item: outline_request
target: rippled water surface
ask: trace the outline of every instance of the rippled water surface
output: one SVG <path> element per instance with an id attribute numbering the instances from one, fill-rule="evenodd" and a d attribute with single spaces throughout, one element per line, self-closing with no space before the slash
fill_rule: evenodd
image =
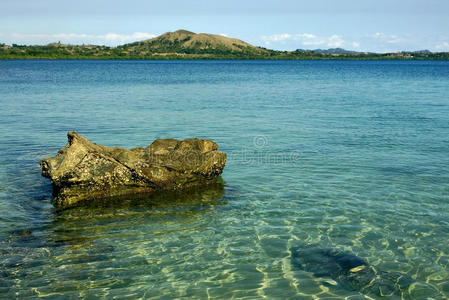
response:
<path id="1" fill-rule="evenodd" d="M 341 250 L 362 258 L 377 270 L 408 274 L 414 281 L 403 296 L 410 299 L 449 298 L 449 63 L 421 61 L 31 61 L 0 61 L 0 298 L 115 298 L 270 299 L 358 299 L 379 297 L 342 285 L 338 279 L 318 275 L 293 265 L 289 248 L 305 245 Z M 146 197 L 120 199 L 95 206 L 77 208 L 58 213 L 52 207 L 50 181 L 40 176 L 39 159 L 54 155 L 66 142 L 66 132 L 76 130 L 95 142 L 111 146 L 131 147 L 148 145 L 156 138 L 178 138 L 201 137 L 215 140 L 228 155 L 228 162 L 222 177 L 225 183 L 204 189 Z"/>

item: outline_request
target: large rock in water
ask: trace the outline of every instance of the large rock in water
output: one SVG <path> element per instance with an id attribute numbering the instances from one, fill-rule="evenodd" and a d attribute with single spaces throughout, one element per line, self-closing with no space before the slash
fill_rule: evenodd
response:
<path id="1" fill-rule="evenodd" d="M 226 154 L 218 150 L 218 146 L 215 142 L 196 138 L 179 141 L 174 139 L 158 139 L 146 148 L 139 147 L 130 150 L 116 147 L 108 147 L 93 143 L 83 136 L 75 132 L 68 132 L 68 144 L 59 151 L 55 157 L 48 158 L 41 160 L 42 175 L 51 179 L 53 187 L 54 199 L 54 205 L 58 208 L 65 208 L 73 205 L 81 201 L 120 195 L 167 190 L 177 190 L 194 186 L 215 183 L 218 177 L 222 172 L 226 162 Z"/>

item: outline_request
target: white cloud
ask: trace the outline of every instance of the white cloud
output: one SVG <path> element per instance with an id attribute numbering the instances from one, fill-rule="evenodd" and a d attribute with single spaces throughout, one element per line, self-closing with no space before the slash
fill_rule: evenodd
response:
<path id="1" fill-rule="evenodd" d="M 407 40 L 403 37 L 393 34 L 387 34 L 378 32 L 372 35 L 368 35 L 369 38 L 372 38 L 381 41 L 385 43 L 392 44 L 396 44 L 401 43 L 406 41 Z"/>
<path id="2" fill-rule="evenodd" d="M 332 35 L 328 40 L 327 46 L 332 47 L 340 47 L 346 42 L 340 37 L 342 36 L 336 35 Z"/>
<path id="3" fill-rule="evenodd" d="M 60 39 L 64 39 L 64 40 L 68 39 L 79 38 L 79 39 L 86 38 L 92 38 L 95 36 L 86 34 L 67 33 L 60 33 L 58 34 L 48 35 L 48 37 L 50 37 Z M 46 35 L 38 35 L 36 36 L 46 37 Z"/>
<path id="4" fill-rule="evenodd" d="M 129 34 L 110 33 L 94 35 L 93 34 L 75 33 L 38 34 L 28 34 L 14 33 L 9 35 L 5 34 L 6 39 L 11 43 L 28 44 L 43 44 L 60 41 L 61 43 L 76 44 L 102 44 L 114 46 L 126 43 L 153 38 L 157 36 L 153 33 L 137 32 Z"/>
<path id="5" fill-rule="evenodd" d="M 298 34 L 296 35 L 297 39 L 298 40 L 302 42 L 302 45 L 309 46 L 317 46 L 322 45 L 326 43 L 326 38 L 319 37 L 315 35 L 307 33 L 302 33 L 304 34 Z"/>
<path id="6" fill-rule="evenodd" d="M 109 40 L 116 40 L 121 39 L 121 36 L 119 34 L 111 33 L 107 33 L 104 37 L 104 39 Z"/>
<path id="7" fill-rule="evenodd" d="M 297 34 L 281 33 L 283 34 L 277 34 L 266 36 L 262 36 L 261 39 L 267 43 L 283 41 L 288 40 L 308 40 L 317 38 L 315 35 L 307 33 Z"/>
<path id="8" fill-rule="evenodd" d="M 158 35 L 151 33 L 140 32 L 136 32 L 131 35 L 132 38 L 141 39 L 150 39 L 155 37 Z"/>
<path id="9" fill-rule="evenodd" d="M 387 43 L 391 44 L 395 44 L 400 43 L 405 41 L 405 39 L 397 37 L 393 37 L 385 42 L 387 42 Z"/>
<path id="10" fill-rule="evenodd" d="M 385 34 L 378 32 L 372 35 L 370 35 L 370 37 L 375 38 L 384 38 L 385 36 Z"/>
<path id="11" fill-rule="evenodd" d="M 359 48 L 360 47 L 360 43 L 355 41 L 353 43 L 352 41 L 352 46 L 355 48 Z"/>
<path id="12" fill-rule="evenodd" d="M 102 38 L 106 40 L 113 41 L 124 42 L 128 42 L 146 39 L 154 38 L 156 35 L 150 33 L 136 32 L 135 33 L 128 35 L 112 33 L 108 33 L 104 36 L 100 35 L 96 36 L 99 38 Z"/>
<path id="13" fill-rule="evenodd" d="M 48 39 L 60 39 L 64 40 L 82 38 L 90 39 L 95 37 L 94 35 L 84 34 L 68 33 L 48 34 L 29 34 L 13 33 L 9 35 L 13 38 L 20 39 L 25 39 L 29 38 L 33 39 L 37 38 Z"/>
<path id="14" fill-rule="evenodd" d="M 435 49 L 439 51 L 449 51 L 449 44 L 448 42 L 444 42 L 435 46 Z"/>
<path id="15" fill-rule="evenodd" d="M 274 42 L 282 41 L 285 40 L 293 38 L 291 37 L 293 36 L 287 33 L 282 33 L 284 34 L 278 34 L 267 36 L 262 36 L 261 39 L 267 43 Z"/>
<path id="16" fill-rule="evenodd" d="M 312 39 L 316 38 L 316 36 L 312 34 L 304 33 L 303 34 L 299 34 L 296 36 L 301 37 L 307 39 Z"/>
<path id="17" fill-rule="evenodd" d="M 293 45 L 296 45 L 296 47 L 308 46 L 319 47 L 317 46 L 331 47 L 333 48 L 338 47 L 349 46 L 358 47 L 360 43 L 356 42 L 348 42 L 344 40 L 342 36 L 338 35 L 334 35 L 327 37 L 323 37 L 319 36 L 309 33 L 291 34 L 287 33 L 279 34 L 265 36 L 261 37 L 262 41 L 267 45 L 278 43 L 286 44 L 288 42 Z"/>
<path id="18" fill-rule="evenodd" d="M 326 42 L 320 39 L 316 39 L 314 40 L 308 40 L 302 41 L 302 45 L 307 46 L 317 46 L 322 45 Z"/>

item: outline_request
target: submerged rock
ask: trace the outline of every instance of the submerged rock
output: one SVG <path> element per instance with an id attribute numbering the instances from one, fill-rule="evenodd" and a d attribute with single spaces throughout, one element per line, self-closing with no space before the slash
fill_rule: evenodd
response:
<path id="1" fill-rule="evenodd" d="M 332 248 L 321 248 L 316 245 L 305 245 L 307 246 L 295 247 L 290 249 L 292 256 L 292 264 L 305 271 L 313 273 L 315 277 L 329 278 L 335 280 L 339 286 L 349 290 L 354 290 L 366 295 L 378 297 L 395 297 L 405 299 L 423 299 L 426 297 L 435 297 L 435 299 L 440 299 L 441 295 L 437 289 L 428 284 L 414 280 L 413 278 L 406 274 L 398 272 L 377 270 L 374 266 L 370 265 L 364 260 L 351 253 Z"/>
<path id="2" fill-rule="evenodd" d="M 75 132 L 68 132 L 68 144 L 59 151 L 55 157 L 48 158 L 41 160 L 42 176 L 50 178 L 52 183 L 54 196 L 53 203 L 58 208 L 65 208 L 82 201 L 136 193 L 151 193 L 164 190 L 179 190 L 189 187 L 214 183 L 222 172 L 226 162 L 226 154 L 218 150 L 218 146 L 215 142 L 196 138 L 179 141 L 174 139 L 158 139 L 146 148 L 139 147 L 130 150 L 116 147 L 108 147 L 93 143 L 83 136 Z"/>

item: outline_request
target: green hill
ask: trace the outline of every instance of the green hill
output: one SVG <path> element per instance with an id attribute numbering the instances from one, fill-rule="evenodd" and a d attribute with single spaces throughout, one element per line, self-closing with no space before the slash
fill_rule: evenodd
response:
<path id="1" fill-rule="evenodd" d="M 272 51 L 258 47 L 253 46 L 240 40 L 219 35 L 208 34 L 202 33 L 198 34 L 184 30 L 179 30 L 175 32 L 169 32 L 155 38 L 147 40 L 124 45 L 117 47 L 129 55 L 136 56 L 170 56 L 213 57 L 226 57 L 230 56 L 239 57 L 244 57 L 265 56 L 270 55 Z"/>

